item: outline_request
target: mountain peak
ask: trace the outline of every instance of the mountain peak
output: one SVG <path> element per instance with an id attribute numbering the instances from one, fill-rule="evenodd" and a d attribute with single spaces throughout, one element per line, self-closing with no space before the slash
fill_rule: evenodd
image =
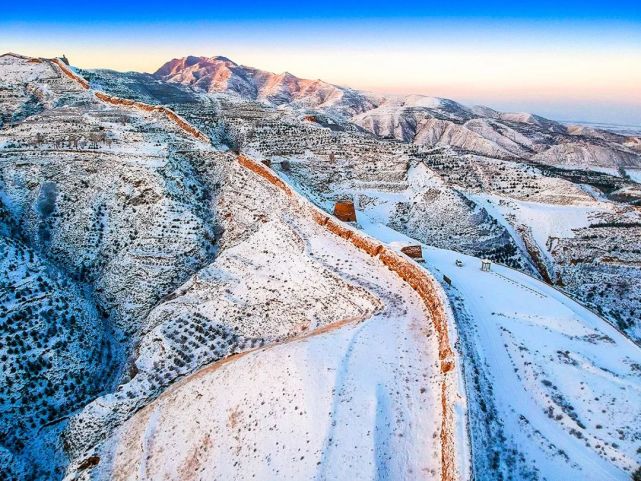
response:
<path id="1" fill-rule="evenodd" d="M 352 92 L 347 89 L 318 80 L 301 79 L 289 72 L 277 74 L 256 68 L 239 65 L 228 58 L 223 56 L 206 57 L 202 56 L 189 56 L 168 61 L 156 71 L 154 75 L 164 81 L 186 85 L 198 90 L 209 93 L 228 93 L 235 94 L 247 99 L 262 101 L 275 105 L 288 104 L 292 103 L 309 108 L 328 107 L 351 115 L 365 111 L 374 106 L 367 95 Z"/>
<path id="2" fill-rule="evenodd" d="M 223 64 L 227 66 L 237 66 L 237 64 L 227 57 L 221 56 L 214 56 L 210 57 L 202 56 L 195 56 L 191 55 L 185 57 L 175 58 L 162 65 L 154 74 L 159 77 L 164 77 L 189 69 L 197 69 L 216 66 L 217 65 Z"/>

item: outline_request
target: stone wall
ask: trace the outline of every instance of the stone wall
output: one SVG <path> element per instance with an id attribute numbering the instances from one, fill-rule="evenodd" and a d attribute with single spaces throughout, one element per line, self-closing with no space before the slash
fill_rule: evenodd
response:
<path id="1" fill-rule="evenodd" d="M 195 138 L 202 141 L 209 142 L 209 138 L 204 134 L 176 114 L 171 110 L 162 106 L 154 106 L 144 103 L 112 96 L 99 92 L 95 92 L 95 96 L 99 99 L 109 104 L 129 107 L 152 113 L 159 113 L 163 114 L 171 121 L 176 124 L 179 128 Z"/>

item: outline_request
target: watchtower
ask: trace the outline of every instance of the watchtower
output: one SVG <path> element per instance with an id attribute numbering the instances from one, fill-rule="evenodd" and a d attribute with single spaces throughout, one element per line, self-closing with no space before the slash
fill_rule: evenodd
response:
<path id="1" fill-rule="evenodd" d="M 409 246 L 405 246 L 400 249 L 402 253 L 403 253 L 409 257 L 414 259 L 418 261 L 422 261 L 423 259 L 422 253 L 422 249 L 421 245 L 407 245 Z"/>
<path id="2" fill-rule="evenodd" d="M 334 208 L 334 215 L 340 220 L 346 222 L 356 222 L 356 215 L 354 205 L 351 200 L 337 201 Z"/>

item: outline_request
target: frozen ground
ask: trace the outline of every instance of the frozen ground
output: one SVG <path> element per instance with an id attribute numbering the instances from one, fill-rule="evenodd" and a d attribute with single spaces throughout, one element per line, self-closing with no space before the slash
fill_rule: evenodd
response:
<path id="1" fill-rule="evenodd" d="M 209 367 L 172 389 L 125 424 L 99 454 L 105 460 L 93 479 L 211 479 L 354 480 L 439 478 L 439 404 L 434 392 L 434 355 L 423 338 L 424 329 L 418 312 L 412 318 L 383 319 L 378 317 L 305 339 L 258 351 Z"/>
<path id="2" fill-rule="evenodd" d="M 476 479 L 564 479 L 579 474 L 585 480 L 627 480 L 638 464 L 641 436 L 641 349 L 605 321 L 548 285 L 509 268 L 493 265 L 491 272 L 481 272 L 479 259 L 449 251 L 424 246 L 425 267 L 442 281 L 446 275 L 452 284 L 444 283 L 456 313 L 465 366 Z M 407 242 L 412 240 L 361 216 L 361 223 L 366 231 L 386 242 Z M 462 268 L 455 265 L 457 258 L 463 262 Z"/>

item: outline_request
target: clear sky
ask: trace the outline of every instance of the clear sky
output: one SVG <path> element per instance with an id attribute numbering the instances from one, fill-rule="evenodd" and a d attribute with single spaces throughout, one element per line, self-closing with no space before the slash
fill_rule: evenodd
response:
<path id="1" fill-rule="evenodd" d="M 225 2 L 194 0 L 38 1 L 4 1 L 0 13 L 0 51 L 11 51 L 37 56 L 57 56 L 65 53 L 74 65 L 87 68 L 104 67 L 119 70 L 154 71 L 168 59 L 190 55 L 225 55 L 236 62 L 276 72 L 287 71 L 304 78 L 319 78 L 337 84 L 386 93 L 419 93 L 451 98 L 469 104 L 480 103 L 504 110 L 530 111 L 556 119 L 598 121 L 641 125 L 641 1 L 541 0 L 535 2 L 446 0 L 417 2 L 326 0 L 319 1 Z"/>

